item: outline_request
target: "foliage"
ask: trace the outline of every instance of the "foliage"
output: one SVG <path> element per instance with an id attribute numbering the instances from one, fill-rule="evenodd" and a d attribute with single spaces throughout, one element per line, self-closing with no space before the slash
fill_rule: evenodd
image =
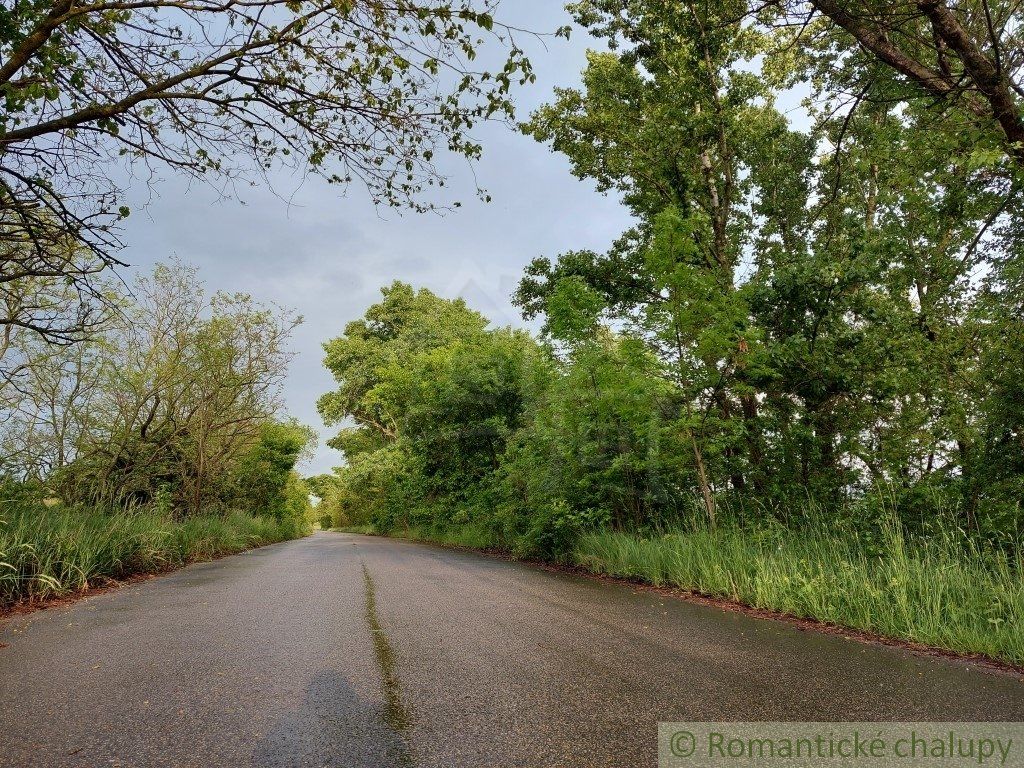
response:
<path id="1" fill-rule="evenodd" d="M 321 399 L 321 412 L 332 422 L 355 421 L 331 443 L 346 453 L 327 494 L 345 523 L 382 532 L 557 560 L 959 650 L 1021 662 L 1021 536 L 1024 529 L 1021 365 L 1024 270 L 1021 206 L 1020 38 L 1006 3 L 836 3 L 821 1 L 765 4 L 584 0 L 569 6 L 577 22 L 608 47 L 589 54 L 581 88 L 560 89 L 521 129 L 566 157 L 574 174 L 620 196 L 637 221 L 604 252 L 574 251 L 530 263 L 515 297 L 527 318 L 542 320 L 540 339 L 492 328 L 462 305 L 399 284 L 325 349 L 339 388 Z M 775 101 L 795 84 L 808 91 L 806 126 L 795 126 Z"/>
<path id="2" fill-rule="evenodd" d="M 480 121 L 512 118 L 512 89 L 535 78 L 514 30 L 496 19 L 492 0 L 414 0 L 395 4 L 378 0 L 256 0 L 240 3 L 211 0 L 28 1 L 0 6 L 0 331 L 29 330 L 51 344 L 86 338 L 108 307 L 99 275 L 110 265 L 120 266 L 120 223 L 131 213 L 124 200 L 135 168 L 150 176 L 161 166 L 229 193 L 240 182 L 265 182 L 276 167 L 314 175 L 343 187 L 361 183 L 374 203 L 424 210 L 460 205 L 424 193 L 446 184 L 435 157 L 445 152 L 474 161 L 482 151 L 471 131 Z M 487 68 L 475 63 L 480 50 L 503 52 Z M 0 356 L 0 379 L 12 364 Z"/>
<path id="3" fill-rule="evenodd" d="M 294 468 L 315 437 L 311 430 L 292 420 L 287 422 L 269 421 L 262 424 L 258 439 L 248 451 L 240 456 L 230 474 L 234 486 L 225 500 L 231 506 L 278 519 L 301 518 L 308 504 L 309 486 L 295 473 Z"/>
<path id="4" fill-rule="evenodd" d="M 810 523 L 797 532 L 780 527 L 742 528 L 730 524 L 711 529 L 702 526 L 640 534 L 602 530 L 584 534 L 572 552 L 573 561 L 592 571 L 675 587 L 901 639 L 907 639 L 968 654 L 980 653 L 1017 664 L 1024 662 L 1024 646 L 1019 628 L 1024 616 L 1024 590 L 1017 566 L 1006 554 L 982 551 L 953 527 L 924 539 L 907 537 L 900 525 L 891 519 L 878 530 L 878 548 L 871 545 L 871 532 Z"/>
<path id="5" fill-rule="evenodd" d="M 7 487 L 0 508 L 0 605 L 69 594 L 137 573 L 164 570 L 303 535 L 305 531 L 302 519 L 259 517 L 236 513 L 225 516 L 201 516 L 178 522 L 141 508 L 129 512 L 47 505 L 33 499 L 13 499 Z"/>
<path id="6" fill-rule="evenodd" d="M 455 502 L 469 507 L 481 501 L 484 486 L 499 465 L 509 436 L 519 425 L 530 364 L 537 355 L 536 345 L 524 334 L 503 329 L 488 331 L 486 320 L 459 301 L 445 301 L 428 292 L 397 283 L 383 290 L 384 300 L 367 311 L 366 319 L 348 324 L 344 335 L 325 344 L 326 363 L 340 385 L 320 399 L 319 410 L 328 424 L 351 418 L 356 426 L 344 429 L 328 443 L 344 451 L 348 463 L 339 473 L 338 485 L 327 501 L 345 524 L 371 522 L 384 529 L 445 520 Z"/>
<path id="7" fill-rule="evenodd" d="M 608 324 L 652 353 L 671 388 L 659 405 L 661 422 L 674 424 L 690 447 L 675 454 L 689 466 L 711 522 L 720 496 L 734 496 L 770 506 L 809 498 L 839 513 L 876 487 L 895 488 L 898 514 L 908 526 L 926 519 L 936 490 L 961 516 L 960 524 L 995 539 L 1021 526 L 1018 481 L 1004 475 L 993 484 L 992 469 L 1004 472 L 1017 436 L 1007 405 L 1020 399 L 991 361 L 1015 359 L 1020 320 L 1011 305 L 1021 271 L 1018 241 L 1020 198 L 1012 144 L 995 153 L 1002 127 L 962 85 L 971 74 L 966 40 L 957 50 L 936 26 L 939 53 L 926 42 L 915 52 L 932 67 L 962 69 L 956 87 L 942 91 L 950 109 L 936 115 L 934 88 L 922 90 L 912 74 L 878 67 L 877 53 L 838 3 L 772 4 L 751 24 L 743 2 L 716 6 L 638 2 L 628 4 L 589 0 L 571 6 L 578 22 L 609 42 L 611 51 L 590 54 L 581 89 L 563 89 L 523 129 L 568 157 L 575 174 L 621 194 L 639 220 L 607 253 L 575 252 L 532 262 L 516 296 L 528 317 L 543 316 L 545 333 L 573 351 Z M 929 29 L 939 23 L 916 5 L 904 15 L 864 2 L 861 32 L 900 32 L 892 46 L 913 47 L 905 28 Z M 965 8 L 950 11 L 988 53 L 1020 46 L 999 5 L 991 35 L 981 35 L 979 16 Z M 796 130 L 773 105 L 782 88 L 803 80 L 811 88 L 810 130 Z M 797 37 L 770 28 L 771 14 L 784 11 L 791 22 L 810 7 L 823 14 Z M 961 108 L 974 115 L 965 127 Z M 994 433 L 991 414 L 1002 413 Z M 851 50 L 850 33 L 863 44 Z"/>
<path id="8" fill-rule="evenodd" d="M 407 3 L 267 0 L 238 4 L 209 0 L 144 2 L 23 2 L 0 8 L 0 84 L 4 97 L 0 111 L 0 228 L 30 248 L 32 255 L 17 263 L 36 275 L 88 276 L 62 262 L 57 245 L 68 238 L 112 263 L 117 242 L 111 227 L 127 215 L 114 170 L 118 161 L 163 164 L 195 178 L 217 177 L 230 180 L 284 163 L 301 166 L 336 183 L 363 182 L 376 202 L 423 207 L 419 192 L 443 181 L 432 160 L 439 149 L 474 158 L 481 150 L 468 133 L 478 120 L 511 115 L 510 87 L 532 79 L 532 69 L 508 29 L 495 20 L 491 3 L 450 3 L 427 0 Z M 490 73 L 472 64 L 486 37 L 507 49 L 505 62 Z"/>
<path id="9" fill-rule="evenodd" d="M 972 138 L 976 158 L 998 162 L 1002 157 L 1019 166 L 1024 162 L 1024 119 L 1021 112 L 1021 44 L 1014 3 L 1003 0 L 970 0 L 959 2 L 902 0 L 882 3 L 875 0 L 789 0 L 778 3 L 750 3 L 753 19 L 776 32 L 778 48 L 772 52 L 778 63 L 772 69 L 780 75 L 792 66 L 790 76 L 814 78 L 815 86 L 833 95 L 856 93 L 855 109 L 882 94 L 894 102 L 941 104 L 943 114 L 937 124 L 929 117 L 927 129 L 934 134 L 951 128 Z"/>
<path id="10" fill-rule="evenodd" d="M 88 338 L 67 346 L 53 346 L 31 333 L 7 336 L 23 370 L 0 386 L 5 408 L 0 430 L 0 467 L 6 476 L 42 484 L 69 505 L 86 504 L 127 509 L 137 505 L 157 507 L 162 513 L 189 516 L 241 510 L 285 520 L 305 517 L 309 493 L 293 469 L 316 436 L 293 421 L 279 421 L 280 387 L 288 364 L 287 338 L 299 319 L 277 308 L 262 306 L 244 294 L 206 296 L 193 268 L 159 265 L 151 277 L 140 278 L 129 293 L 106 289 L 109 303 L 117 308 Z"/>

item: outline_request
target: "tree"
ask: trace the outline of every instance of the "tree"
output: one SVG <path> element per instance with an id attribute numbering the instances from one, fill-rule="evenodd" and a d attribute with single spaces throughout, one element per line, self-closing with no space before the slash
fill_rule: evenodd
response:
<path id="1" fill-rule="evenodd" d="M 133 287 L 134 300 L 124 300 L 117 321 L 95 342 L 99 380 L 75 448 L 75 459 L 58 478 L 66 498 L 118 505 L 151 502 L 160 493 L 169 493 L 176 508 L 195 514 L 221 504 L 234 493 L 233 467 L 261 441 L 280 409 L 280 390 L 289 360 L 287 338 L 300 319 L 276 308 L 262 307 L 248 296 L 217 294 L 207 299 L 194 269 L 175 265 L 158 267 L 151 278 L 140 278 Z"/>
<path id="2" fill-rule="evenodd" d="M 58 472 L 74 459 L 76 448 L 83 440 L 91 405 L 98 399 L 102 375 L 101 358 L 97 345 L 86 342 L 71 344 L 52 344 L 25 328 L 9 329 L 6 338 L 6 359 L 12 363 L 0 377 L 0 475 L 25 480 L 43 481 Z"/>
<path id="3" fill-rule="evenodd" d="M 942 104 L 868 53 L 850 47 L 849 34 L 818 15 L 800 36 L 749 24 L 744 3 L 708 5 L 590 0 L 572 5 L 578 22 L 610 42 L 611 52 L 590 54 L 581 90 L 558 90 L 552 103 L 538 110 L 523 128 L 568 157 L 575 174 L 621 194 L 640 222 L 605 253 L 573 252 L 531 264 L 516 296 L 528 316 L 544 315 L 546 331 L 570 347 L 603 322 L 646 344 L 673 387 L 676 422 L 690 443 L 695 480 L 710 516 L 723 493 L 790 506 L 807 495 L 836 511 L 877 484 L 888 486 L 909 518 L 924 519 L 924 500 L 938 486 L 962 502 L 970 524 L 983 495 L 979 458 L 1015 434 L 979 431 L 980 413 L 1004 412 L 1014 396 L 978 351 L 984 340 L 1016 338 L 1017 331 L 1005 304 L 1019 282 L 1020 197 L 1012 150 L 994 121 L 965 116 L 971 93 L 953 94 Z M 777 91 L 803 79 L 811 85 L 810 129 L 795 131 L 772 106 Z M 891 31 L 904 22 L 879 5 L 860 15 Z M 816 4 L 759 6 L 764 22 L 784 11 Z M 588 317 L 568 324 L 561 316 L 567 308 Z M 1018 45 L 1007 30 L 1004 51 Z"/>
<path id="4" fill-rule="evenodd" d="M 245 294 L 206 294 L 195 269 L 175 264 L 158 266 L 151 276 L 138 278 L 128 290 L 112 281 L 104 287 L 104 299 L 113 310 L 93 333 L 75 344 L 53 344 L 31 329 L 19 328 L 8 337 L 10 359 L 19 364 L 0 388 L 0 476 L 39 483 L 66 502 L 113 509 L 145 504 L 184 515 L 241 509 L 252 513 L 291 517 L 305 511 L 307 490 L 293 470 L 315 438 L 310 429 L 281 418 L 280 390 L 289 360 L 288 337 L 300 319 L 280 308 L 261 305 Z"/>
<path id="5" fill-rule="evenodd" d="M 673 419 L 677 407 L 669 384 L 660 375 L 660 362 L 636 340 L 594 327 L 588 335 L 578 335 L 563 360 L 534 365 L 521 429 L 511 438 L 500 469 L 502 490 L 501 501 L 508 538 L 547 539 L 549 544 L 535 543 L 540 549 L 561 547 L 552 537 L 567 537 L 578 523 L 605 523 L 620 527 L 642 525 L 661 519 L 662 513 L 678 504 L 697 480 L 678 460 L 690 451 Z M 553 322 L 564 323 L 567 319 L 564 313 Z"/>
<path id="6" fill-rule="evenodd" d="M 225 502 L 253 514 L 267 515 L 279 518 L 301 518 L 308 501 L 305 497 L 313 490 L 309 483 L 296 476 L 295 468 L 299 461 L 307 457 L 316 437 L 311 429 L 293 420 L 287 421 L 268 421 L 262 424 L 257 439 L 247 451 L 241 452 L 229 471 L 233 488 L 225 496 Z"/>
<path id="7" fill-rule="evenodd" d="M 968 523 L 974 524 L 981 491 L 979 414 L 986 411 L 993 374 L 980 374 L 988 354 L 978 354 L 990 341 L 1014 337 L 1013 324 L 1005 308 L 1021 258 L 1014 239 L 1021 213 L 1021 44 L 1011 3 L 975 2 L 840 3 L 822 2 L 769 4 L 761 20 L 791 22 L 767 57 L 767 70 L 786 84 L 803 81 L 811 86 L 812 113 L 827 157 L 818 190 L 822 200 L 810 220 L 817 228 L 817 268 L 832 315 L 846 314 L 845 323 L 831 323 L 824 307 L 792 302 L 793 319 L 802 311 L 818 319 L 806 337 L 817 361 L 802 374 L 802 381 L 831 382 L 821 389 L 823 427 L 837 430 L 837 441 L 874 481 L 892 484 L 909 496 L 936 485 L 959 488 Z"/>
<path id="8" fill-rule="evenodd" d="M 600 189 L 617 189 L 642 223 L 622 238 L 605 257 L 568 253 L 554 269 L 536 261 L 517 298 L 530 313 L 540 310 L 563 276 L 579 275 L 606 299 L 610 319 L 623 322 L 668 364 L 665 373 L 690 394 L 681 401 L 689 414 L 679 425 L 688 433 L 708 515 L 714 517 L 713 478 L 708 476 L 703 440 L 726 441 L 728 483 L 741 490 L 750 474 L 757 483 L 763 478 L 757 400 L 745 377 L 751 373 L 745 362 L 756 341 L 739 288 L 743 269 L 741 258 L 758 230 L 752 211 L 762 193 L 759 168 L 789 162 L 780 148 L 792 143 L 783 118 L 771 107 L 772 93 L 765 82 L 737 65 L 758 51 L 758 37 L 734 35 L 723 22 L 743 9 L 742 2 L 713 7 L 694 4 L 637 3 L 624 15 L 616 3 L 589 2 L 574 5 L 577 21 L 610 42 L 614 52 L 589 54 L 583 90 L 558 90 L 555 102 L 538 110 L 523 128 L 570 158 L 575 175 L 596 179 Z"/>
<path id="9" fill-rule="evenodd" d="M 109 329 L 113 314 L 110 310 L 124 299 L 112 286 L 99 283 L 94 287 L 105 294 L 103 306 L 85 299 L 74 282 L 56 274 L 41 276 L 22 271 L 0 279 L 0 452 L 0 471 L 11 476 L 40 480 L 66 465 L 74 456 L 74 448 L 84 424 L 83 417 L 96 394 L 100 370 L 98 345 L 87 343 Z"/>
<path id="10" fill-rule="evenodd" d="M 378 442 L 390 442 L 398 439 L 400 432 L 399 417 L 404 412 L 406 392 L 387 387 L 382 372 L 398 371 L 414 356 L 443 347 L 465 336 L 482 332 L 488 320 L 468 309 L 461 300 L 447 301 L 426 290 L 414 291 L 410 285 L 397 282 L 381 290 L 385 300 L 368 308 L 364 318 L 347 324 L 342 336 L 325 343 L 325 364 L 338 381 L 339 388 L 321 397 L 317 407 L 328 425 L 336 424 L 347 418 L 353 419 L 357 427 L 364 428 L 367 436 Z"/>
<path id="11" fill-rule="evenodd" d="M 67 277 L 77 284 L 84 298 L 99 299 L 91 283 L 96 270 L 118 262 L 117 223 L 129 214 L 117 181 L 119 164 L 163 165 L 198 179 L 219 179 L 229 184 L 282 163 L 300 167 L 341 185 L 361 180 L 375 202 L 424 209 L 432 206 L 419 195 L 427 187 L 445 183 L 432 160 L 440 149 L 474 159 L 481 149 L 468 133 L 478 120 L 511 115 L 510 87 L 533 78 L 529 64 L 508 30 L 495 22 L 490 4 L 330 0 L 258 0 L 242 3 L 225 0 L 57 0 L 53 2 L 18 2 L 0 9 L 0 285 L 20 277 Z M 473 59 L 486 34 L 511 44 L 505 64 L 493 73 L 474 68 Z M 21 315 L 0 317 L 5 322 L 35 322 Z"/>
<path id="12" fill-rule="evenodd" d="M 519 427 L 524 405 L 526 372 L 537 349 L 527 335 L 505 329 L 486 330 L 487 321 L 459 300 L 449 301 L 398 282 L 383 290 L 384 300 L 368 309 L 365 318 L 346 325 L 345 334 L 325 344 L 327 365 L 339 383 L 338 389 L 321 397 L 318 407 L 328 425 L 351 419 L 355 424 L 328 442 L 345 453 L 346 466 L 339 470 L 346 492 L 376 510 L 375 520 L 386 527 L 400 519 L 408 523 L 414 515 L 438 521 L 450 516 L 461 505 L 473 505 L 499 466 L 508 438 Z"/>
<path id="13" fill-rule="evenodd" d="M 65 346 L 84 340 L 101 327 L 109 309 L 102 296 L 103 286 L 95 280 L 104 267 L 103 262 L 84 252 L 72 237 L 56 234 L 54 240 L 46 243 L 0 242 L 0 383 L 15 378 L 24 363 L 8 356 L 16 345 L 13 336 L 30 334 L 51 345 Z"/>
<path id="14" fill-rule="evenodd" d="M 881 95 L 880 80 L 894 78 L 905 86 L 897 97 L 908 101 L 925 97 L 936 106 L 931 111 L 947 122 L 971 125 L 981 146 L 997 147 L 1020 168 L 1024 167 L 1024 82 L 1020 79 L 1024 59 L 1015 3 L 998 0 L 973 0 L 951 4 L 943 0 L 913 0 L 901 2 L 814 0 L 754 2 L 753 6 L 763 19 L 774 23 L 778 15 L 796 30 L 795 36 L 805 41 L 824 65 L 820 71 L 836 86 L 842 81 L 828 76 L 828 72 L 847 74 L 849 67 L 832 67 L 832 61 L 860 60 L 855 68 L 862 76 L 854 86 L 857 103 L 870 103 Z M 864 55 L 889 69 L 891 78 L 880 78 L 878 68 L 864 63 Z M 859 46 L 860 54 L 850 54 L 850 38 Z M 815 23 L 815 15 L 827 20 L 827 24 Z"/>

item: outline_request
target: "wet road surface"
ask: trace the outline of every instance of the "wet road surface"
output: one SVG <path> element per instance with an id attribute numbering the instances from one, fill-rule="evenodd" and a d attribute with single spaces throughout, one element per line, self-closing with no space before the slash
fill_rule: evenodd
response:
<path id="1" fill-rule="evenodd" d="M 971 666 L 868 645 L 598 581 L 410 542 L 332 533 L 322 533 L 186 569 L 72 604 L 8 619 L 0 630 L 0 766 L 128 766 L 399 768 L 415 766 L 638 766 L 655 764 L 657 721 L 720 720 L 1024 720 L 1024 681 Z"/>

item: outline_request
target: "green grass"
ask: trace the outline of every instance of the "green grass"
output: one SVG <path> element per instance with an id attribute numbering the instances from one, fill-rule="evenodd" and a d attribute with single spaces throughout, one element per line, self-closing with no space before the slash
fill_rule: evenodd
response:
<path id="1" fill-rule="evenodd" d="M 456 528 L 446 528 L 426 526 L 414 526 L 396 529 L 388 532 L 389 536 L 412 540 L 436 543 L 441 545 L 483 550 L 490 549 L 502 548 L 501 543 L 485 528 L 472 525 L 466 525 Z"/>
<path id="2" fill-rule="evenodd" d="M 496 540 L 492 534 L 484 528 L 470 525 L 454 528 L 446 528 L 434 526 L 418 526 L 400 527 L 381 532 L 374 524 L 363 524 L 338 527 L 331 529 L 339 532 L 369 535 L 385 535 L 391 537 L 464 548 L 484 550 L 502 548 L 502 542 Z"/>
<path id="3" fill-rule="evenodd" d="M 298 524 L 236 513 L 217 517 L 195 517 L 179 523 L 146 511 L 113 514 L 32 503 L 0 504 L 0 606 L 66 595 L 134 574 L 160 571 L 296 537 L 303 532 Z"/>
<path id="4" fill-rule="evenodd" d="M 924 539 L 909 538 L 897 524 L 886 524 L 875 540 L 866 541 L 851 533 L 842 533 L 817 525 L 801 531 L 728 527 L 679 531 L 650 536 L 604 530 L 583 534 L 571 554 L 574 562 L 594 572 L 683 588 L 761 608 L 771 609 L 963 653 L 977 653 L 1024 665 L 1024 579 L 1012 562 L 1019 553 L 984 551 L 963 536 L 939 535 Z"/>
<path id="5" fill-rule="evenodd" d="M 375 526 L 371 524 L 365 524 L 363 525 L 353 525 L 329 528 L 329 530 L 346 533 L 352 533 L 368 535 L 379 535 L 379 532 Z"/>

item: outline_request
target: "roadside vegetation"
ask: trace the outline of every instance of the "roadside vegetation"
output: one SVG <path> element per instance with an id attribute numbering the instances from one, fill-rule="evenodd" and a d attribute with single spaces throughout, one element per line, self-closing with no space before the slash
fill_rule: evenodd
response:
<path id="1" fill-rule="evenodd" d="M 160 570 L 304 534 L 310 512 L 308 489 L 294 469 L 314 438 L 309 429 L 280 418 L 280 389 L 289 357 L 285 343 L 297 320 L 281 310 L 261 306 L 245 295 L 207 295 L 193 270 L 179 265 L 161 266 L 123 291 L 113 283 L 104 287 L 105 315 L 96 319 L 87 338 L 55 346 L 28 328 L 9 329 L 6 338 L 7 385 L 2 390 L 4 411 L 0 429 L 0 594 L 0 605 L 67 594 L 135 573 Z"/>
<path id="2" fill-rule="evenodd" d="M 940 492 L 909 503 L 891 483 L 849 489 L 835 507 L 808 498 L 774 502 L 725 486 L 714 493 L 715 515 L 710 517 L 674 422 L 659 422 L 659 397 L 671 392 L 658 377 L 640 375 L 614 357 L 598 369 L 593 357 L 565 362 L 552 349 L 521 332 L 486 328 L 486 320 L 461 304 L 398 284 L 385 290 L 385 300 L 327 346 L 329 364 L 343 360 L 339 389 L 320 400 L 326 414 L 342 400 L 346 416 L 371 407 L 375 425 L 346 428 L 332 443 L 346 452 L 347 465 L 308 481 L 321 500 L 322 526 L 510 553 L 515 556 L 578 565 L 594 572 L 641 580 L 957 651 L 1024 664 L 1024 586 L 1019 518 L 971 516 Z M 601 343 L 616 352 L 624 341 L 606 332 Z"/>
<path id="3" fill-rule="evenodd" d="M 304 2 L 92 4 L 16 3 L 0 17 L 0 489 L 0 601 L 36 598 L 302 533 L 309 520 L 565 562 L 1019 663 L 1024 481 L 1024 83 L 1017 7 L 1010 2 L 689 2 L 582 0 L 568 6 L 577 26 L 595 39 L 579 88 L 560 89 L 519 128 L 564 157 L 575 177 L 622 198 L 636 222 L 603 251 L 573 250 L 529 263 L 514 299 L 538 334 L 496 327 L 464 305 L 396 281 L 376 304 L 326 345 L 326 364 L 338 383 L 318 404 L 346 461 L 335 473 L 302 480 L 294 469 L 313 439 L 309 430 L 279 415 L 289 336 L 299 318 L 240 294 L 206 295 L 193 269 L 170 264 L 123 286 L 109 270 L 120 263 L 118 225 L 127 215 L 123 165 L 213 179 L 225 191 L 283 165 L 344 185 L 360 181 L 374 202 L 420 210 L 449 208 L 435 154 L 479 158 L 474 123 L 514 117 L 513 88 L 534 79 L 516 32 L 492 16 L 493 4 Z M 471 64 L 487 39 L 505 48 L 491 73 Z"/>
<path id="4" fill-rule="evenodd" d="M 952 527 L 930 537 L 910 537 L 896 521 L 883 524 L 872 541 L 861 531 L 818 526 L 795 530 L 783 527 L 725 525 L 714 529 L 677 529 L 670 533 L 598 530 L 584 533 L 571 550 L 572 561 L 596 573 L 639 579 L 653 584 L 676 587 L 753 606 L 969 654 L 977 653 L 1024 665 L 1024 586 L 1018 566 L 1020 549 L 1010 553 L 988 550 Z"/>
<path id="5" fill-rule="evenodd" d="M 281 391 L 295 315 L 238 293 L 206 295 L 193 269 L 177 264 L 130 276 L 122 259 L 121 223 L 131 212 L 126 200 L 147 198 L 141 187 L 166 171 L 211 184 L 224 196 L 281 168 L 312 174 L 341 187 L 360 184 L 372 202 L 420 211 L 453 207 L 457 202 L 432 193 L 446 184 L 435 158 L 445 152 L 472 162 L 482 151 L 470 131 L 479 119 L 513 117 L 512 88 L 534 79 L 516 32 L 494 17 L 490 1 L 455 5 L 429 0 L 398 4 L 261 0 L 241 5 L 220 2 L 82 3 L 61 0 L 0 8 L 0 295 L 0 603 L 72 591 L 103 578 L 168 566 L 298 534 L 309 527 L 308 489 L 294 468 L 314 441 L 311 431 L 282 416 Z M 487 44 L 494 71 L 473 67 L 477 51 Z"/>
<path id="6" fill-rule="evenodd" d="M 594 573 L 684 590 L 700 595 L 846 627 L 890 638 L 912 641 L 965 654 L 980 654 L 1020 665 L 1024 663 L 1024 583 L 1019 568 L 1021 549 L 1003 550 L 981 546 L 950 520 L 928 536 L 913 536 L 892 517 L 868 529 L 839 526 L 821 519 L 795 526 L 760 518 L 745 523 L 732 519 L 712 529 L 698 518 L 668 529 L 626 530 L 598 527 L 581 532 L 562 556 L 550 559 Z M 387 535 L 455 547 L 518 553 L 522 557 L 535 557 L 495 532 L 481 527 L 398 526 L 382 531 L 372 524 L 345 526 L 343 531 L 371 535 Z"/>
<path id="7" fill-rule="evenodd" d="M 751 16 L 744 2 L 705 5 L 591 0 L 571 6 L 577 22 L 611 49 L 590 54 L 580 88 L 558 90 L 521 128 L 566 157 L 575 176 L 622 196 L 637 222 L 604 252 L 577 250 L 530 263 L 514 298 L 540 334 L 495 327 L 465 305 L 398 282 L 324 350 L 338 386 L 318 403 L 326 421 L 344 427 L 331 443 L 345 453 L 345 466 L 313 483 L 336 524 L 571 563 L 951 649 L 1023 663 L 1021 542 L 1024 529 L 1024 267 L 1018 70 L 1014 64 L 978 90 L 984 62 L 1020 61 L 1020 42 L 1005 4 L 909 5 L 897 13 L 869 4 L 848 15 L 826 3 L 774 4 Z M 797 124 L 775 103 L 794 87 L 806 98 L 806 120 Z M 992 98 L 1012 101 L 1014 116 L 998 111 Z"/>
<path id="8" fill-rule="evenodd" d="M 142 509 L 128 512 L 21 503 L 16 505 L 6 504 L 0 522 L 0 607 L 69 595 L 137 574 L 158 572 L 293 538 L 303 534 L 306 527 L 302 519 L 252 515 L 239 512 L 217 515 L 206 514 L 179 520 Z"/>
<path id="9" fill-rule="evenodd" d="M 491 3 L 404 2 L 400 4 L 263 0 L 242 4 L 214 2 L 88 3 L 59 0 L 45 3 L 14 3 L 0 12 L 0 283 L 0 604 L 77 590 L 100 579 L 173 565 L 299 534 L 309 526 L 308 489 L 294 469 L 315 438 L 309 430 L 282 416 L 280 388 L 287 369 L 289 337 L 299 318 L 240 293 L 206 294 L 193 269 L 180 265 L 160 266 L 149 276 L 124 270 L 120 224 L 131 213 L 127 199 L 146 199 L 145 185 L 166 170 L 197 181 L 207 180 L 224 196 L 281 168 L 312 174 L 341 187 L 359 183 L 374 203 L 423 210 L 451 208 L 456 202 L 424 194 L 446 185 L 434 157 L 445 152 L 472 161 L 482 152 L 470 130 L 482 118 L 512 118 L 511 89 L 534 78 L 514 30 L 493 17 Z M 492 72 L 471 65 L 486 40 L 494 49 Z"/>

